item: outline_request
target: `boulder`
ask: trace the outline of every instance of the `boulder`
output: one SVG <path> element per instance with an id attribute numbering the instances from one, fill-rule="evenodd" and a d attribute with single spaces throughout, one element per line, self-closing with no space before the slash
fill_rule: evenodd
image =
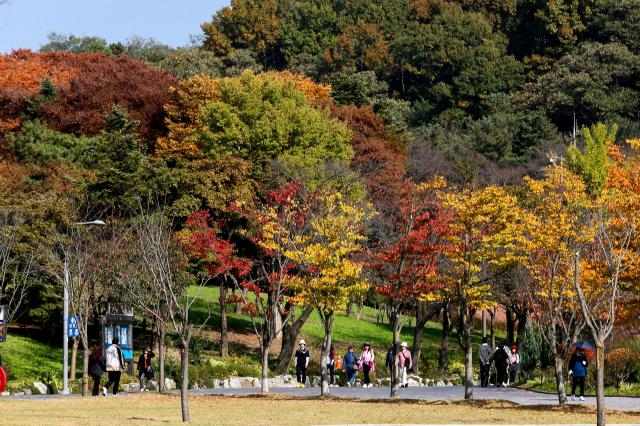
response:
<path id="1" fill-rule="evenodd" d="M 321 385 L 321 377 L 317 376 L 313 376 L 312 380 L 307 379 L 307 387 L 320 387 Z"/>
<path id="2" fill-rule="evenodd" d="M 447 385 L 443 382 L 445 381 L 440 380 L 436 382 L 435 386 L 440 387 L 446 386 Z"/>
<path id="3" fill-rule="evenodd" d="M 290 384 L 294 383 L 294 376 L 290 375 L 286 375 L 282 376 L 279 376 L 283 378 L 284 382 L 284 384 Z"/>
<path id="4" fill-rule="evenodd" d="M 2 396 L 9 396 L 10 394 L 10 392 L 8 391 L 2 391 L 0 394 Z"/>
<path id="5" fill-rule="evenodd" d="M 229 388 L 236 389 L 240 388 L 242 387 L 240 379 L 237 377 L 231 377 L 229 380 Z"/>
<path id="6" fill-rule="evenodd" d="M 423 384 L 424 382 L 424 386 L 434 386 L 434 381 L 431 379 L 425 378 Z"/>
<path id="7" fill-rule="evenodd" d="M 455 385 L 450 381 L 449 380 L 446 384 L 446 386 L 451 386 L 451 387 Z"/>
<path id="8" fill-rule="evenodd" d="M 198 382 L 194 382 L 192 386 L 192 389 L 196 390 L 200 389 L 200 384 L 199 386 Z"/>
<path id="9" fill-rule="evenodd" d="M 149 390 L 154 391 L 158 391 L 159 389 L 159 385 L 158 381 L 154 380 L 152 380 L 148 382 L 147 386 Z"/>
<path id="10" fill-rule="evenodd" d="M 46 395 L 48 390 L 47 386 L 43 383 L 39 381 L 37 381 L 33 383 L 33 385 L 32 390 L 34 395 Z"/>
<path id="11" fill-rule="evenodd" d="M 31 388 L 23 388 L 23 391 L 25 395 L 32 395 L 32 391 Z"/>
<path id="12" fill-rule="evenodd" d="M 382 378 L 376 380 L 378 386 L 390 386 L 391 382 L 391 379 L 389 378 Z"/>
<path id="13" fill-rule="evenodd" d="M 253 378 L 251 383 L 251 387 L 256 388 L 260 388 L 261 386 L 261 381 L 257 378 Z"/>
<path id="14" fill-rule="evenodd" d="M 13 394 L 13 395 L 18 396 L 23 396 L 26 394 L 23 392 L 16 392 L 14 393 Z"/>
<path id="15" fill-rule="evenodd" d="M 410 377 L 407 379 L 407 383 L 408 387 L 419 387 L 421 383 L 421 379 L 418 377 L 419 378 L 414 377 Z"/>
<path id="16" fill-rule="evenodd" d="M 165 380 L 164 387 L 165 391 L 170 391 L 176 389 L 176 384 L 174 380 L 169 378 L 165 378 Z"/>

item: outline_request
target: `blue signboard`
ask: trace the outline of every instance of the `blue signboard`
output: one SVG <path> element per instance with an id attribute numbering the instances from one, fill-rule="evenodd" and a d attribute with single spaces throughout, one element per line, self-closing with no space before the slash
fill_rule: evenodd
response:
<path id="1" fill-rule="evenodd" d="M 79 332 L 80 318 L 75 316 L 69 315 L 68 318 L 68 337 L 77 337 L 79 336 Z"/>

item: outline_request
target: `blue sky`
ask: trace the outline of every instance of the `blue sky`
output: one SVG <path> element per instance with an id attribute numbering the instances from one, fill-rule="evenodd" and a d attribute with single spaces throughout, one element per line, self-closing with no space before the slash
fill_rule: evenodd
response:
<path id="1" fill-rule="evenodd" d="M 0 6 L 0 52 L 9 52 L 15 48 L 29 48 L 35 50 L 47 42 L 47 35 L 52 32 L 80 35 L 93 35 L 105 38 L 109 42 L 124 41 L 134 35 L 154 38 L 160 42 L 175 47 L 189 44 L 191 34 L 200 35 L 200 24 L 208 20 L 220 8 L 229 4 L 230 0 L 10 0 Z"/>

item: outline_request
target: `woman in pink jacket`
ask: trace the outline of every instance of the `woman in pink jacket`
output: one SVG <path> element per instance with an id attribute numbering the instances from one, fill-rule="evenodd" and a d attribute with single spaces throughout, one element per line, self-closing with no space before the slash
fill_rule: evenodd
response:
<path id="1" fill-rule="evenodd" d="M 363 388 L 373 387 L 369 375 L 370 372 L 375 372 L 375 357 L 370 345 L 368 342 L 364 342 L 363 348 L 359 363 L 360 363 L 360 370 L 363 372 L 364 380 Z"/>
<path id="2" fill-rule="evenodd" d="M 399 372 L 400 386 L 405 388 L 408 386 L 407 379 L 407 374 L 413 367 L 412 357 L 406 342 L 402 342 L 401 349 L 397 355 L 398 362 L 399 366 Z"/>

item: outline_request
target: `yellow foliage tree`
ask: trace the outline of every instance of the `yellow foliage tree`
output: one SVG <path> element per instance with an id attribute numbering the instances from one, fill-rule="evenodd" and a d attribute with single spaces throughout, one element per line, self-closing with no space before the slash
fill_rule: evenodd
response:
<path id="1" fill-rule="evenodd" d="M 459 306 L 459 318 L 462 335 L 460 343 L 465 353 L 465 399 L 471 399 L 473 395 L 473 370 L 471 336 L 472 317 L 476 309 L 484 308 L 494 304 L 490 282 L 493 271 L 500 270 L 520 260 L 519 250 L 523 241 L 523 224 L 526 220 L 527 213 L 520 208 L 517 198 L 501 187 L 490 186 L 479 190 L 468 190 L 443 195 L 443 206 L 451 210 L 453 216 L 449 241 L 451 249 L 447 254 L 450 264 L 449 282 L 451 287 L 449 291 Z"/>
<path id="2" fill-rule="evenodd" d="M 584 325 L 573 284 L 574 252 L 590 241 L 593 236 L 589 224 L 588 215 L 590 203 L 587 194 L 585 184 L 582 179 L 565 168 L 555 166 L 547 169 L 545 178 L 538 180 L 526 177 L 522 194 L 522 203 L 529 212 L 524 245 L 526 256 L 523 263 L 527 270 L 532 283 L 529 292 L 534 315 L 544 331 L 543 335 L 550 347 L 554 348 L 555 372 L 559 403 L 563 404 L 567 402 L 563 373 L 563 364 L 569 348 L 569 344 L 577 338 Z"/>
<path id="3" fill-rule="evenodd" d="M 284 226 L 277 222 L 264 225 L 264 232 L 273 236 L 270 249 L 274 251 L 284 249 L 284 254 L 299 266 L 301 273 L 290 277 L 288 286 L 295 294 L 296 303 L 315 307 L 323 324 L 325 335 L 320 359 L 325 360 L 331 346 L 334 312 L 346 306 L 348 300 L 366 291 L 369 286 L 361 274 L 362 265 L 354 260 L 353 256 L 362 249 L 361 245 L 365 239 L 362 228 L 369 215 L 363 207 L 346 202 L 339 193 L 332 192 L 319 195 L 313 207 L 309 209 L 304 228 L 292 223 L 284 228 L 275 229 Z M 322 362 L 322 396 L 329 393 L 326 363 Z"/>

